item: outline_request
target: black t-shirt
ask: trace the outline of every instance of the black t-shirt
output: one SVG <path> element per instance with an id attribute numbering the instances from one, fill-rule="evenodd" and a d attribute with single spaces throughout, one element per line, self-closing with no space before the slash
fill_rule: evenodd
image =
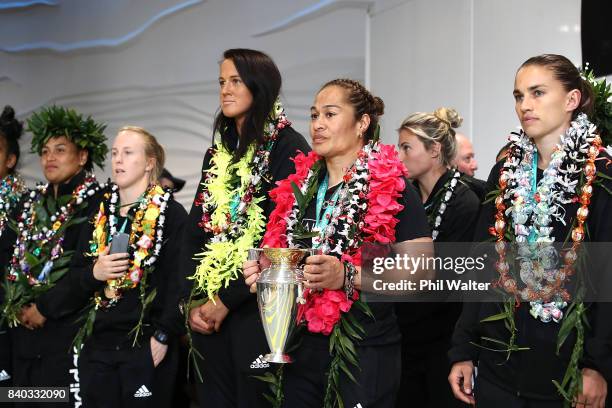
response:
<path id="1" fill-rule="evenodd" d="M 372 302 L 369 306 L 375 318 L 369 317 L 355 307 L 351 308 L 350 313 L 354 315 L 365 330 L 366 336 L 359 344 L 365 346 L 393 344 L 399 341 L 401 337 L 397 325 L 396 317 L 392 303 Z M 406 186 L 398 202 L 404 207 L 395 217 L 399 220 L 395 232 L 395 242 L 401 242 L 431 236 L 423 207 L 415 188 L 412 184 L 406 181 Z M 316 213 L 316 197 L 309 204 L 305 212 L 303 223 L 305 231 L 311 231 L 315 223 Z M 336 190 L 341 185 L 336 185 L 328 189 L 325 199 L 329 201 Z M 321 337 L 321 341 L 327 341 L 328 337 L 308 332 L 308 336 Z M 304 246 L 311 247 L 309 243 L 303 241 Z M 322 171 L 320 177 L 324 178 L 324 172 Z"/>
<path id="2" fill-rule="evenodd" d="M 535 319 L 529 314 L 530 302 L 522 302 L 514 313 L 517 330 L 516 344 L 530 349 L 525 351 L 513 352 L 507 362 L 505 353 L 493 352 L 473 345 L 480 343 L 483 336 L 508 342 L 509 332 L 502 321 L 480 323 L 481 320 L 500 312 L 501 305 L 494 303 L 466 303 L 453 335 L 453 348 L 448 352 L 451 362 L 471 360 L 479 363 L 479 375 L 503 388 L 526 397 L 552 399 L 561 398 L 551 380 L 562 381 L 575 341 L 575 331 L 571 332 L 557 356 L 556 351 L 558 335 L 561 325 L 553 322 L 545 323 Z M 598 370 L 610 383 L 612 376 L 612 303 L 592 303 L 587 306 L 586 314 L 590 325 L 585 334 L 584 354 L 580 365 Z M 599 242 L 612 242 L 612 196 L 603 188 L 595 183 L 586 223 L 588 234 L 584 241 Z M 496 210 L 493 201 L 482 206 L 476 228 L 475 242 L 490 240 L 489 229 L 493 226 Z M 564 224 L 554 219 L 551 225 L 555 242 L 564 242 L 576 218 L 577 203 L 571 203 L 563 206 L 565 211 Z M 498 190 L 498 181 L 504 161 L 500 161 L 492 168 L 487 184 L 487 191 Z M 600 153 L 601 160 L 596 161 L 597 170 L 608 177 L 612 176 L 612 168 L 605 165 L 609 156 Z M 608 268 L 604 259 L 591 269 Z M 603 180 L 604 186 L 612 192 L 612 183 L 608 180 Z M 538 168 L 537 179 L 541 180 L 543 172 Z"/>

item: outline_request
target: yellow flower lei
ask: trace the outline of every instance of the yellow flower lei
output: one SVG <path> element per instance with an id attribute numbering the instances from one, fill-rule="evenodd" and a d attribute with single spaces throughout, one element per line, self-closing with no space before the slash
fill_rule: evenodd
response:
<path id="1" fill-rule="evenodd" d="M 262 236 L 265 229 L 266 221 L 263 210 L 258 204 L 263 201 L 265 197 L 254 197 L 246 212 L 246 227 L 236 239 L 227 239 L 224 233 L 218 234 L 205 246 L 203 251 L 196 255 L 195 259 L 200 261 L 195 273 L 190 279 L 195 280 L 197 292 L 202 293 L 209 299 L 213 299 L 221 287 L 227 287 L 230 281 L 238 277 L 238 272 L 248 257 L 248 249 L 252 248 Z M 216 152 L 211 161 L 212 165 L 209 172 L 213 177 L 207 180 L 207 187 L 213 201 L 217 206 L 211 216 L 212 226 L 224 231 L 228 225 L 227 215 L 230 211 L 230 207 L 233 197 L 242 196 L 249 184 L 255 147 L 251 146 L 244 157 L 236 163 L 232 163 L 232 156 L 219 141 L 216 145 Z M 239 178 L 240 182 L 235 188 L 231 188 L 231 180 L 234 174 Z"/>

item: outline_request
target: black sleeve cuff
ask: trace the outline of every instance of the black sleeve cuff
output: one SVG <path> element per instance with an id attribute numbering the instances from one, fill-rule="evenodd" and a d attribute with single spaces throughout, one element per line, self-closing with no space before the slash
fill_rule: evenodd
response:
<path id="1" fill-rule="evenodd" d="M 246 302 L 253 298 L 253 294 L 250 293 L 249 289 L 241 278 L 231 281 L 228 287 L 222 288 L 219 290 L 218 295 L 223 303 L 230 311 L 234 311 Z"/>
<path id="2" fill-rule="evenodd" d="M 83 271 L 80 282 L 83 289 L 89 294 L 99 290 L 104 287 L 105 282 L 97 280 L 94 276 L 93 271 L 93 266 Z"/>

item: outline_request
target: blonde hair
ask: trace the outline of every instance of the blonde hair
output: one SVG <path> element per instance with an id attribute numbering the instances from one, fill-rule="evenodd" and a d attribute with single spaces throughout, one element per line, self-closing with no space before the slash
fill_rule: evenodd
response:
<path id="1" fill-rule="evenodd" d="M 118 133 L 125 131 L 129 131 L 137 133 L 142 136 L 145 144 L 145 153 L 146 157 L 155 159 L 155 164 L 150 174 L 150 182 L 156 182 L 159 178 L 163 170 L 165 162 L 165 153 L 163 148 L 152 134 L 144 128 L 136 126 L 124 126 L 119 129 Z"/>
<path id="2" fill-rule="evenodd" d="M 457 111 L 451 108 L 442 107 L 431 113 L 418 112 L 410 115 L 403 121 L 398 131 L 406 130 L 416 135 L 429 151 L 434 143 L 440 143 L 441 147 L 440 161 L 442 165 L 449 167 L 456 154 L 457 146 L 454 129 L 459 127 L 463 120 L 459 115 Z"/>

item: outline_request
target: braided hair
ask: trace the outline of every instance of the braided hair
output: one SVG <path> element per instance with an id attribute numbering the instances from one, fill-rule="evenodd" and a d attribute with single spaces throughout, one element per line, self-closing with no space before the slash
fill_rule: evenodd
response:
<path id="1" fill-rule="evenodd" d="M 4 108 L 0 116 L 0 137 L 5 139 L 7 143 L 7 155 L 14 155 L 16 159 L 15 164 L 9 171 L 10 174 L 14 173 L 17 164 L 19 160 L 20 154 L 19 139 L 23 132 L 23 123 L 19 121 L 15 118 L 15 111 L 11 106 L 7 105 Z"/>
<path id="2" fill-rule="evenodd" d="M 348 102 L 352 105 L 355 111 L 355 119 L 359 121 L 365 113 L 370 117 L 370 124 L 365 132 L 363 136 L 366 144 L 374 138 L 379 121 L 379 117 L 383 115 L 385 106 L 383 101 L 380 97 L 374 96 L 360 83 L 356 80 L 341 78 L 329 81 L 321 87 L 320 91 L 330 86 L 337 86 L 344 89 L 346 92 Z"/>

